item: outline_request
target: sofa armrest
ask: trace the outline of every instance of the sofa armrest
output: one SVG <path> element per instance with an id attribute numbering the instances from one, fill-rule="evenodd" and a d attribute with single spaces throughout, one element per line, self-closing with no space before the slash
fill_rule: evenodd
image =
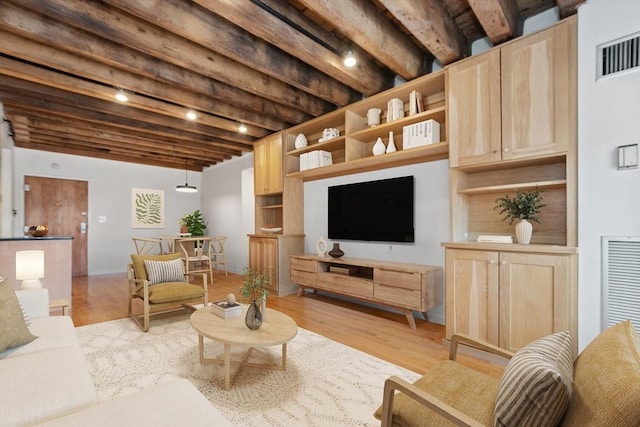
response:
<path id="1" fill-rule="evenodd" d="M 49 293 L 47 288 L 40 288 L 38 289 L 34 289 L 18 290 L 15 292 L 18 299 L 28 316 L 32 318 L 39 317 L 49 316 Z"/>

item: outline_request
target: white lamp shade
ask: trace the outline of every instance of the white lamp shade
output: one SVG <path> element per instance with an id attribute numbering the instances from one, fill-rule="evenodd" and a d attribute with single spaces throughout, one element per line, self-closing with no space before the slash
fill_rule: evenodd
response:
<path id="1" fill-rule="evenodd" d="M 16 252 L 16 280 L 23 280 L 22 288 L 31 288 L 42 287 L 39 279 L 44 277 L 44 251 L 40 250 L 34 250 L 30 251 L 20 251 Z"/>

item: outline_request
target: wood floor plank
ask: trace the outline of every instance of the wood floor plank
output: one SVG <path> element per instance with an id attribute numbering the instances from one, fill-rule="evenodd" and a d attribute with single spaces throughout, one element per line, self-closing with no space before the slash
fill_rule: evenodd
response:
<path id="1" fill-rule="evenodd" d="M 444 326 L 416 319 L 417 330 L 410 330 L 405 316 L 324 295 L 307 292 L 299 299 L 295 294 L 283 297 L 269 296 L 267 305 L 290 316 L 301 327 L 379 358 L 422 374 L 439 361 L 447 358 L 448 350 L 442 345 L 445 334 Z M 127 297 L 128 287 L 126 273 L 103 275 L 74 277 L 72 287 L 72 318 L 76 326 L 90 324 L 127 317 Z M 231 292 L 238 296 L 242 281 L 241 276 L 229 273 L 228 278 L 218 271 L 214 276 L 213 284 L 209 284 L 209 301 L 222 300 Z M 458 360 L 480 371 L 499 377 L 502 372 L 503 366 L 462 354 Z M 141 304 L 136 304 L 137 309 L 141 311 Z"/>

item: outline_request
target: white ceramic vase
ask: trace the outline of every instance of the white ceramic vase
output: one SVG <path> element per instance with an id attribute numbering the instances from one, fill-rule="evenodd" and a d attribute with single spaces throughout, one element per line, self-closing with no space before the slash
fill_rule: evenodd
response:
<path id="1" fill-rule="evenodd" d="M 522 219 L 519 223 L 516 224 L 515 229 L 516 237 L 518 243 L 523 244 L 529 244 L 532 234 L 532 224 L 528 221 L 526 219 Z"/>
<path id="2" fill-rule="evenodd" d="M 373 155 L 376 156 L 381 155 L 385 153 L 386 149 L 385 145 L 380 137 L 378 137 L 376 142 L 373 147 Z"/>
<path id="3" fill-rule="evenodd" d="M 317 255 L 321 257 L 327 256 L 326 255 L 328 247 L 326 240 L 325 241 L 322 235 L 316 244 L 316 247 Z"/>
<path id="4" fill-rule="evenodd" d="M 296 149 L 300 149 L 306 147 L 307 147 L 308 143 L 306 138 L 304 134 L 298 134 L 295 140 L 294 145 Z"/>
<path id="5" fill-rule="evenodd" d="M 394 141 L 393 131 L 390 131 L 389 134 L 389 139 L 386 150 L 386 153 L 391 153 L 396 151 L 396 147 Z"/>

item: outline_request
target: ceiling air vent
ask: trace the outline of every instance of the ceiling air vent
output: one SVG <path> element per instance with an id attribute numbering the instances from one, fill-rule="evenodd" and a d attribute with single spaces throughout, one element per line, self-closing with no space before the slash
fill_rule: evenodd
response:
<path id="1" fill-rule="evenodd" d="M 626 37 L 597 46 L 598 52 L 598 67 L 597 74 L 598 78 L 640 67 L 640 32 Z"/>

